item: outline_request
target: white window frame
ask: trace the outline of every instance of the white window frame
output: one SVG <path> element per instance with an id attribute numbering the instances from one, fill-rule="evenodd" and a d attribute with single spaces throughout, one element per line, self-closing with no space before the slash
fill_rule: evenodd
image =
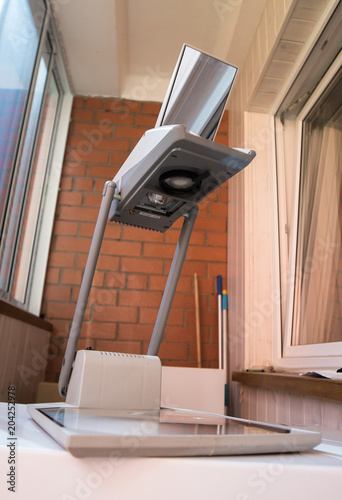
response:
<path id="1" fill-rule="evenodd" d="M 293 212 L 292 216 L 291 231 L 292 236 L 290 240 L 289 251 L 289 261 L 287 277 L 286 309 L 285 316 L 283 351 L 283 358 L 294 358 L 295 364 L 299 363 L 302 367 L 341 367 L 342 361 L 342 342 L 334 342 L 323 344 L 291 345 L 294 302 L 295 274 L 297 243 L 298 217 L 300 182 L 301 158 L 302 132 L 303 122 L 308 113 L 316 103 L 330 82 L 342 65 L 342 52 L 335 60 L 296 119 L 295 142 L 296 140 L 295 180 Z"/>
<path id="2" fill-rule="evenodd" d="M 281 290 L 282 299 L 279 310 L 275 311 L 275 331 L 273 355 L 273 363 L 276 368 L 293 371 L 326 369 L 335 370 L 342 367 L 342 342 L 338 342 L 322 344 L 291 346 L 293 309 L 294 305 L 294 284 L 297 243 L 298 214 L 300 179 L 301 146 L 302 142 L 302 127 L 303 121 L 342 64 L 342 53 L 337 57 L 330 67 L 301 111 L 295 119 L 287 122 L 284 127 L 280 118 L 277 114 L 279 107 L 293 83 L 300 73 L 301 68 L 317 40 L 326 23 L 338 2 L 334 2 L 320 21 L 307 44 L 307 49 L 295 66 L 284 88 L 273 108 L 271 113 L 274 117 L 275 123 L 275 153 L 277 164 L 277 178 L 274 182 L 273 189 L 277 193 L 275 209 L 278 214 L 278 235 L 274 242 L 279 258 L 273 269 L 276 282 Z M 285 181 L 285 168 L 293 169 L 293 184 L 289 186 Z M 287 213 L 287 203 L 291 203 L 291 215 L 289 221 Z M 284 139 L 292 146 L 285 151 Z M 290 190 L 290 195 L 285 191 Z"/>
<path id="3" fill-rule="evenodd" d="M 53 55 L 53 66 L 58 82 L 60 92 L 61 90 L 56 126 L 47 164 L 48 177 L 45 185 L 44 198 L 39 226 L 33 251 L 31 258 L 29 279 L 25 303 L 20 303 L 11 297 L 11 291 L 0 290 L 1 296 L 11 302 L 19 305 L 39 317 L 44 288 L 46 272 L 58 193 L 68 132 L 74 94 L 69 83 L 68 75 L 66 71 L 62 54 L 62 50 L 59 44 L 59 36 L 51 15 L 51 8 L 49 3 L 45 1 L 47 9 L 40 46 L 43 46 L 44 40 L 48 33 L 52 43 Z"/>

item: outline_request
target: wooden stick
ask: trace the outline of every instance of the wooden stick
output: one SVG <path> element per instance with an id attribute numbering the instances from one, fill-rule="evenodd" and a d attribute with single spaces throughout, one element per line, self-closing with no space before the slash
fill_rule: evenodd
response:
<path id="1" fill-rule="evenodd" d="M 197 352 L 197 359 L 198 367 L 201 367 L 201 348 L 200 327 L 200 322 L 199 303 L 199 299 L 198 284 L 197 273 L 194 273 L 194 284 L 195 300 L 196 322 L 196 330 Z"/>

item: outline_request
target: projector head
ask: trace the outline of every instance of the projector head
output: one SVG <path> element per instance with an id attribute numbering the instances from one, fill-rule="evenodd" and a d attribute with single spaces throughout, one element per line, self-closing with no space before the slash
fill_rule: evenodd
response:
<path id="1" fill-rule="evenodd" d="M 152 129 L 146 132 L 113 180 L 116 184 L 116 194 L 120 196 L 120 201 L 113 201 L 109 216 L 110 220 L 134 226 L 165 232 L 180 216 L 186 216 L 191 208 L 226 181 L 245 167 L 254 158 L 255 154 L 252 150 L 233 149 L 186 131 L 185 125 L 170 125 Z"/>

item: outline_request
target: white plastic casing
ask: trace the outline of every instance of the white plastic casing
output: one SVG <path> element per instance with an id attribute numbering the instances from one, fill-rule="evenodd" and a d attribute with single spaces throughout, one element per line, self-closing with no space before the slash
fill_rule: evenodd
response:
<path id="1" fill-rule="evenodd" d="M 82 350 L 77 353 L 67 393 L 66 403 L 81 408 L 121 409 L 130 410 L 159 410 L 161 393 L 161 363 L 159 357 L 86 350 Z"/>

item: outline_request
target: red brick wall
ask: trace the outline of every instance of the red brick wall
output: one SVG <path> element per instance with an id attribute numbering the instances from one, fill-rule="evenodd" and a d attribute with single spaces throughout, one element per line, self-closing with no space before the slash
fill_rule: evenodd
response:
<path id="1" fill-rule="evenodd" d="M 47 379 L 53 381 L 57 379 L 88 253 L 105 181 L 112 179 L 145 130 L 154 126 L 160 105 L 155 103 L 76 97 L 74 102 L 57 206 L 42 308 L 42 313 L 54 326 L 53 342 L 60 347 L 59 355 L 50 356 Z M 146 354 L 174 251 L 182 221 L 178 222 L 164 234 L 108 223 L 81 334 L 79 347 L 91 346 L 99 350 Z M 226 184 L 199 205 L 199 211 L 159 354 L 163 363 L 182 366 L 196 366 L 195 308 L 193 274 L 198 273 L 201 313 L 200 311 L 203 367 L 216 367 L 218 363 L 216 275 L 221 274 L 226 284 L 227 222 L 228 189 Z M 228 144 L 228 117 L 226 112 L 216 140 Z"/>

